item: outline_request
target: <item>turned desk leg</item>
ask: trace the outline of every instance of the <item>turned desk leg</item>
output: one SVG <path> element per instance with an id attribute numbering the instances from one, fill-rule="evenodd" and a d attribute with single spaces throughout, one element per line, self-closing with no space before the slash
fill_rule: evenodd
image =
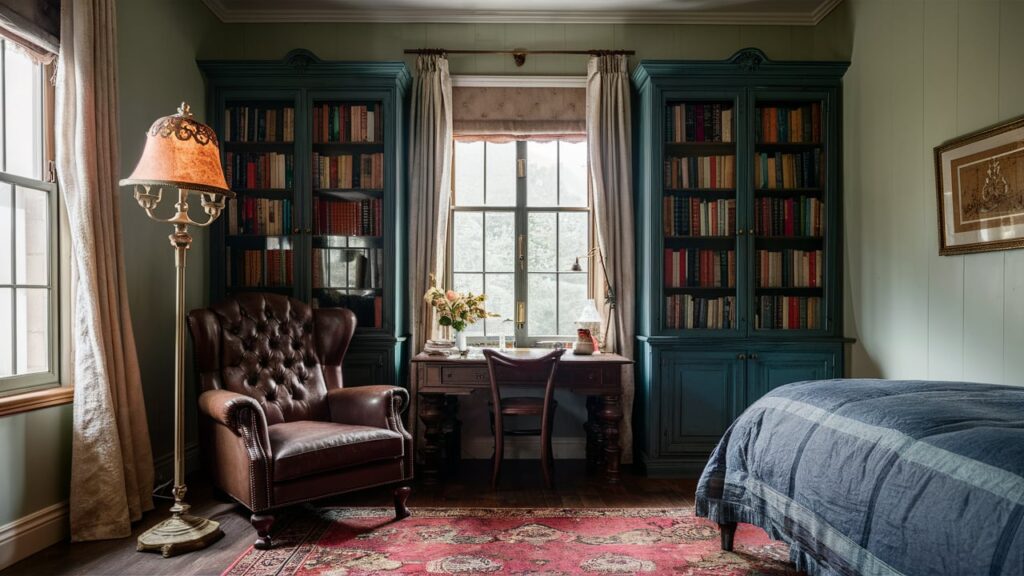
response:
<path id="1" fill-rule="evenodd" d="M 424 428 L 424 444 L 420 449 L 424 463 L 421 468 L 421 477 L 424 484 L 429 485 L 436 485 L 439 481 L 443 457 L 445 434 L 444 426 L 445 416 L 445 396 L 441 394 L 420 394 L 419 411 L 419 416 Z"/>
<path id="2" fill-rule="evenodd" d="M 442 427 L 444 435 L 444 449 L 442 455 L 442 462 L 449 473 L 453 474 L 457 473 L 461 459 L 461 423 L 458 419 L 458 410 L 459 400 L 457 396 L 444 396 L 444 403 Z"/>
<path id="3" fill-rule="evenodd" d="M 623 417 L 620 394 L 601 396 L 601 405 L 598 415 L 603 428 L 605 466 L 607 482 L 613 484 L 619 482 L 619 478 L 621 455 L 619 436 L 619 425 Z"/>
<path id="4" fill-rule="evenodd" d="M 732 551 L 734 544 L 734 538 L 737 526 L 737 523 L 719 523 L 721 542 L 721 549 L 724 551 Z"/>
<path id="5" fill-rule="evenodd" d="M 586 468 L 588 472 L 594 472 L 603 468 L 604 458 L 604 445 L 603 428 L 598 416 L 601 404 L 601 399 L 596 396 L 586 396 L 587 420 L 584 425 L 584 429 L 586 434 Z"/>

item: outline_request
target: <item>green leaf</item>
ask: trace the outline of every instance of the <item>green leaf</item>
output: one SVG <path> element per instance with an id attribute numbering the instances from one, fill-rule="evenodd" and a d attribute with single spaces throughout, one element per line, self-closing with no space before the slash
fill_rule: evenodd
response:
<path id="1" fill-rule="evenodd" d="M 439 318 L 438 323 L 442 326 L 446 327 L 454 325 L 450 317 L 443 316 Z"/>

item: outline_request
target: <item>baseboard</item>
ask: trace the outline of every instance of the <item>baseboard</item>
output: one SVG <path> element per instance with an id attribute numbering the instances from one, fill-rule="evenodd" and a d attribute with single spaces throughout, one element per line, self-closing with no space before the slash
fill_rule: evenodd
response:
<path id="1" fill-rule="evenodd" d="M 154 458 L 155 478 L 155 485 L 158 486 L 167 481 L 173 479 L 174 471 L 174 452 L 170 452 Z M 185 446 L 185 462 L 186 474 L 199 470 L 201 465 L 200 460 L 200 454 L 198 442 L 194 442 Z"/>
<path id="2" fill-rule="evenodd" d="M 538 459 L 540 455 L 540 443 L 538 437 L 512 437 L 505 440 L 504 457 L 508 459 Z M 552 450 L 556 459 L 584 459 L 586 455 L 586 439 L 582 437 L 552 438 Z M 494 440 L 490 437 L 477 437 L 464 440 L 462 444 L 462 459 L 491 459 L 494 448 Z"/>
<path id="3" fill-rule="evenodd" d="M 34 512 L 0 527 L 0 570 L 67 538 L 69 533 L 68 502 L 63 501 Z"/>

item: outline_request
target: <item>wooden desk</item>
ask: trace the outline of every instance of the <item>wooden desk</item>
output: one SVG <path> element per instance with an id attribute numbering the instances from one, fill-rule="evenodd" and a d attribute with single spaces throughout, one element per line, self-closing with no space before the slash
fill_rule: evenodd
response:
<path id="1" fill-rule="evenodd" d="M 466 357 L 429 356 L 421 353 L 412 359 L 418 383 L 418 416 L 424 427 L 424 445 L 418 447 L 423 461 L 419 475 L 425 483 L 436 483 L 445 464 L 454 465 L 460 457 L 458 409 L 458 398 L 479 391 L 489 395 L 490 384 L 486 361 L 480 352 Z M 588 470 L 597 470 L 603 465 L 608 483 L 618 483 L 621 454 L 619 439 L 619 425 L 623 417 L 621 398 L 622 394 L 621 375 L 622 367 L 632 363 L 626 357 L 605 353 L 588 356 L 577 356 L 567 352 L 561 359 L 556 376 L 555 389 L 564 389 L 586 396 L 588 419 L 585 425 Z M 543 354 L 549 350 L 518 351 L 517 356 Z M 537 387 L 536 383 L 520 385 Z M 514 382 L 502 385 L 516 386 Z"/>

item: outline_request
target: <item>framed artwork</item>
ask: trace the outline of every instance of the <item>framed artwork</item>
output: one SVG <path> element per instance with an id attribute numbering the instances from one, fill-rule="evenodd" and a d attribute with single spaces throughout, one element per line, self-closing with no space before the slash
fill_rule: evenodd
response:
<path id="1" fill-rule="evenodd" d="M 942 255 L 1024 248 L 1024 116 L 1014 120 L 949 141 L 934 149 L 938 203 L 939 250 Z"/>

